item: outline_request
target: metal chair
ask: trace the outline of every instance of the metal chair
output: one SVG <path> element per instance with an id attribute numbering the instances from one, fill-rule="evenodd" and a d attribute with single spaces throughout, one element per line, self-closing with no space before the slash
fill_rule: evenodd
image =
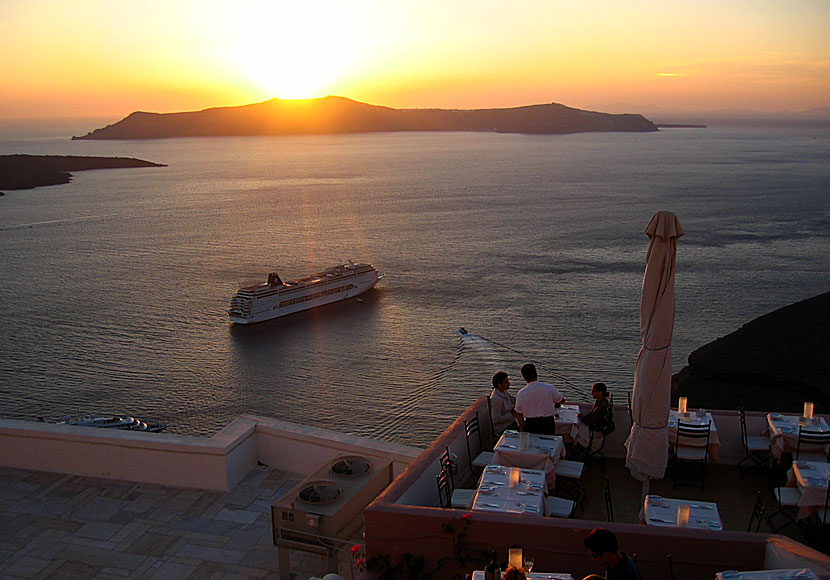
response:
<path id="1" fill-rule="evenodd" d="M 801 497 L 801 493 L 797 487 L 776 487 L 774 492 L 779 508 L 777 511 L 768 516 L 767 522 L 774 534 L 775 533 L 797 522 L 797 510 Z M 787 520 L 782 526 L 775 526 L 773 522 L 773 516 L 783 515 Z"/>
<path id="2" fill-rule="evenodd" d="M 747 435 L 745 407 L 739 406 L 739 413 L 742 442 L 746 456 L 738 462 L 738 466 L 740 478 L 743 478 L 745 471 L 742 464 L 747 461 L 751 462 L 750 466 L 746 468 L 746 472 L 758 467 L 769 467 L 770 463 L 770 438 L 759 435 Z"/>
<path id="3" fill-rule="evenodd" d="M 705 472 L 708 461 L 708 449 L 711 426 L 711 421 L 704 426 L 693 424 L 688 424 L 678 420 L 677 432 L 673 449 L 673 463 L 672 467 L 673 477 L 673 487 L 677 488 L 679 472 L 682 465 L 688 465 L 696 472 L 700 474 L 700 485 L 693 483 L 680 483 L 684 485 L 705 488 Z"/>
<path id="4" fill-rule="evenodd" d="M 630 429 L 633 428 L 634 421 L 633 418 L 633 414 L 632 395 L 630 391 L 627 394 L 627 404 L 628 402 L 627 411 L 630 422 Z"/>
<path id="5" fill-rule="evenodd" d="M 442 469 L 436 477 L 438 492 L 439 506 L 442 508 L 451 508 L 451 497 L 452 491 L 448 469 Z"/>
<path id="6" fill-rule="evenodd" d="M 598 461 L 601 465 L 603 474 L 606 472 L 606 459 L 603 452 L 606 436 L 611 434 L 616 429 L 613 421 L 614 411 L 613 394 L 610 398 L 606 416 L 602 421 L 595 425 L 596 430 L 589 430 L 589 437 L 588 446 L 580 450 L 579 456 L 582 461 L 586 463 L 592 460 Z"/>
<path id="7" fill-rule="evenodd" d="M 450 464 L 443 466 L 436 478 L 438 487 L 439 501 L 439 505 L 443 508 L 470 509 L 472 506 L 476 491 L 475 489 L 454 488 L 451 470 Z"/>
<path id="8" fill-rule="evenodd" d="M 604 491 L 605 502 L 607 521 L 614 522 L 614 518 L 612 501 L 611 494 L 610 482 L 610 478 L 606 476 L 606 483 Z"/>
<path id="9" fill-rule="evenodd" d="M 679 580 L 679 579 L 676 575 L 673 569 L 673 564 L 672 555 L 668 553 L 667 557 L 669 569 L 669 580 Z"/>
<path id="10" fill-rule="evenodd" d="M 795 460 L 822 462 L 827 462 L 827 446 L 830 445 L 830 432 L 819 432 L 808 429 L 804 426 L 800 424 L 796 449 Z"/>
<path id="11" fill-rule="evenodd" d="M 746 531 L 749 532 L 753 531 L 758 533 L 762 522 L 764 513 L 766 508 L 761 499 L 761 491 L 759 490 L 756 495 L 756 499 Z M 756 520 L 757 519 L 754 530 L 753 529 L 753 524 Z"/>
<path id="12" fill-rule="evenodd" d="M 483 444 L 477 411 L 473 417 L 464 421 L 465 427 L 466 441 L 471 471 L 475 471 L 475 468 L 483 469 L 487 465 L 493 462 L 494 452 L 482 451 Z M 478 440 L 478 453 L 474 458 L 471 442 L 471 437 L 476 435 Z"/>
<path id="13" fill-rule="evenodd" d="M 447 471 L 449 476 L 451 487 L 455 488 L 454 476 L 453 469 L 458 467 L 453 460 L 448 446 L 445 446 L 445 451 L 440 455 L 439 461 L 441 468 Z"/>

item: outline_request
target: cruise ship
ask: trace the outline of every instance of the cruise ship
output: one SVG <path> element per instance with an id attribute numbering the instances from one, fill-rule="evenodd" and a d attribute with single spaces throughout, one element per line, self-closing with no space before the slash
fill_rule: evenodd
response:
<path id="1" fill-rule="evenodd" d="M 288 282 L 283 282 L 276 272 L 269 274 L 268 281 L 262 284 L 240 288 L 231 301 L 228 312 L 231 323 L 246 324 L 261 322 L 360 295 L 374 287 L 383 276 L 370 264 L 355 263 L 350 260 L 347 264 L 339 265 L 309 276 Z"/>

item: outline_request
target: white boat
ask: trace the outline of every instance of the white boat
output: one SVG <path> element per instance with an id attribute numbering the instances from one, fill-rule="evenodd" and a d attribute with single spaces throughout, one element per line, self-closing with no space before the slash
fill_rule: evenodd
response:
<path id="1" fill-rule="evenodd" d="M 264 321 L 353 297 L 372 289 L 383 276 L 371 264 L 349 263 L 330 268 L 318 273 L 289 282 L 283 282 L 276 273 L 269 274 L 267 283 L 240 288 L 231 301 L 228 311 L 230 322 L 238 324 L 249 324 Z"/>

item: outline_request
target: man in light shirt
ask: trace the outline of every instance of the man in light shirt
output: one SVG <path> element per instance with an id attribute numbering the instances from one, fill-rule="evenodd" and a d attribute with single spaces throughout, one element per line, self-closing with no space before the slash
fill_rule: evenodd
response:
<path id="1" fill-rule="evenodd" d="M 539 434 L 555 435 L 555 420 L 556 406 L 564 402 L 564 396 L 552 385 L 538 381 L 538 375 L 535 365 L 530 362 L 521 367 L 521 373 L 527 385 L 517 393 L 515 409 L 518 414 L 518 421 L 520 430 Z"/>

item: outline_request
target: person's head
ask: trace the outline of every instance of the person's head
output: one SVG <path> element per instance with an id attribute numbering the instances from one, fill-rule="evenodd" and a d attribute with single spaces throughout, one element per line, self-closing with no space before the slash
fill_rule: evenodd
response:
<path id="1" fill-rule="evenodd" d="M 599 382 L 592 385 L 592 397 L 596 400 L 609 397 L 607 386 L 603 383 Z"/>
<path id="2" fill-rule="evenodd" d="M 501 391 L 506 391 L 509 387 L 509 377 L 507 373 L 503 371 L 499 371 L 493 375 L 492 382 L 494 388 Z"/>
<path id="3" fill-rule="evenodd" d="M 619 545 L 616 537 L 610 530 L 603 528 L 594 528 L 583 541 L 584 546 L 589 550 L 592 559 L 602 564 L 607 565 L 614 563 L 619 557 Z"/>
<path id="4" fill-rule="evenodd" d="M 509 565 L 506 570 L 504 576 L 504 580 L 526 580 L 527 578 L 523 570 L 512 565 Z"/>
<path id="5" fill-rule="evenodd" d="M 532 382 L 537 380 L 538 376 L 536 368 L 533 363 L 525 363 L 521 368 L 521 372 L 522 376 L 527 383 Z"/>

